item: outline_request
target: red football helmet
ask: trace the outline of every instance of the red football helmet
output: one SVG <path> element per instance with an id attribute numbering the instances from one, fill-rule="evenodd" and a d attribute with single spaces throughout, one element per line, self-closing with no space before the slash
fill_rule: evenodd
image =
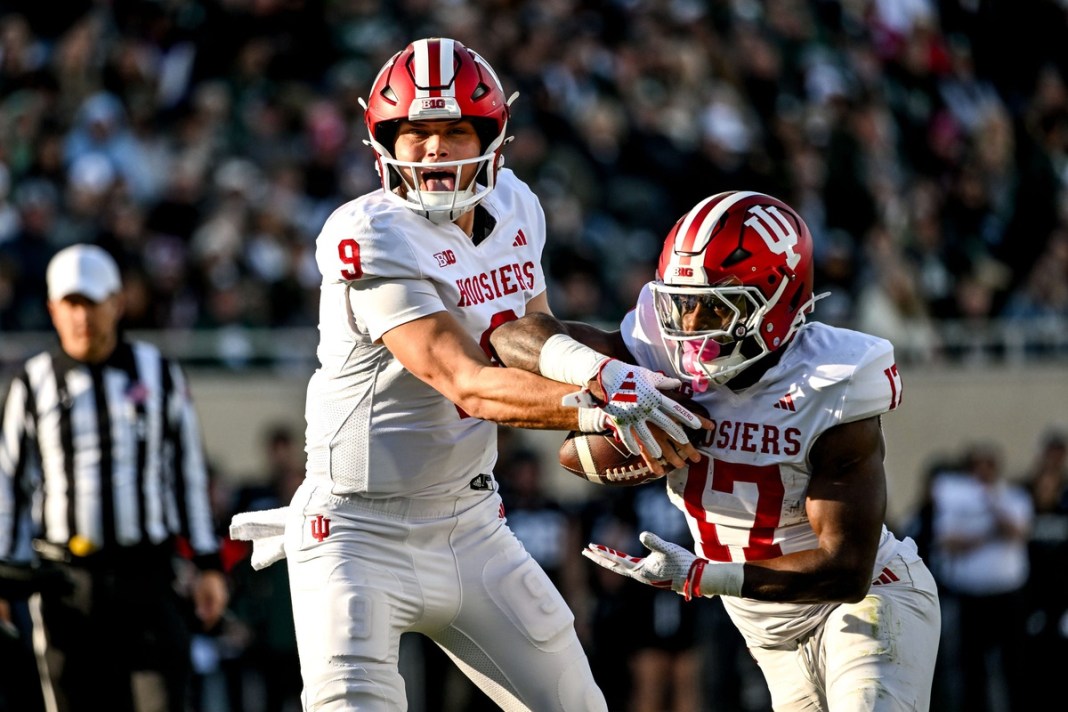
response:
<path id="1" fill-rule="evenodd" d="M 777 198 L 754 192 L 733 191 L 716 194 L 701 201 L 676 223 L 667 237 L 659 261 L 656 280 L 651 286 L 661 334 L 674 351 L 675 364 L 680 376 L 691 379 L 696 387 L 725 383 L 760 358 L 787 343 L 806 318 L 819 296 L 813 296 L 813 246 L 810 231 L 798 213 Z"/>
<path id="2" fill-rule="evenodd" d="M 499 79 L 487 61 L 458 41 L 445 38 L 429 38 L 415 41 L 392 57 L 377 74 L 368 101 L 362 103 L 365 109 L 365 121 L 370 137 L 368 143 L 378 155 L 377 166 L 386 194 L 436 223 L 449 222 L 470 210 L 494 188 L 498 171 L 503 164 L 502 147 L 510 139 L 505 136 L 510 105 L 517 93 L 506 99 Z M 398 123 L 402 120 L 416 121 L 442 119 L 456 120 L 462 117 L 471 120 L 481 140 L 483 154 L 477 158 L 433 164 L 436 170 L 456 169 L 455 189 L 446 191 L 421 191 L 411 175 L 430 164 L 397 161 L 392 154 Z M 462 188 L 464 171 L 474 171 L 479 177 Z"/>

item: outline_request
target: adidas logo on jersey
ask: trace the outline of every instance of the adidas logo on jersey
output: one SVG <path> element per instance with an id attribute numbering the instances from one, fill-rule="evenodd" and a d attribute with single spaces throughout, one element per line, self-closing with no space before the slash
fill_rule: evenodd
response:
<path id="1" fill-rule="evenodd" d="M 872 585 L 883 585 L 899 581 L 899 577 L 888 567 L 884 567 L 878 578 L 873 580 Z"/>
<path id="2" fill-rule="evenodd" d="M 775 403 L 774 408 L 790 412 L 796 412 L 797 408 L 797 399 L 802 398 L 803 394 L 800 388 L 796 384 L 791 387 L 789 392 L 781 398 Z"/>
<path id="3" fill-rule="evenodd" d="M 516 235 L 513 242 L 513 247 L 526 246 L 528 242 L 526 237 L 522 230 L 519 230 Z"/>

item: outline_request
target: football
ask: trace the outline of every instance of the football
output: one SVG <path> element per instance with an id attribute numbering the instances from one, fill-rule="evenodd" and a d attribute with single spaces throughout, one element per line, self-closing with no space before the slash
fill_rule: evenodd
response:
<path id="1" fill-rule="evenodd" d="M 559 462 L 563 468 L 576 475 L 596 484 L 615 486 L 629 486 L 638 485 L 660 477 L 649 469 L 640 455 L 632 455 L 620 441 L 609 431 L 598 433 L 570 431 L 559 448 Z M 672 391 L 671 396 L 690 411 L 704 415 L 708 413 L 685 394 Z M 692 437 L 701 431 L 688 431 Z"/>
<path id="2" fill-rule="evenodd" d="M 659 476 L 652 472 L 647 466 L 641 456 L 631 454 L 622 442 L 616 439 L 610 431 L 599 433 L 587 433 L 576 431 L 570 431 L 560 446 L 559 455 L 560 464 L 567 470 L 596 484 L 625 486 L 641 484 Z"/>

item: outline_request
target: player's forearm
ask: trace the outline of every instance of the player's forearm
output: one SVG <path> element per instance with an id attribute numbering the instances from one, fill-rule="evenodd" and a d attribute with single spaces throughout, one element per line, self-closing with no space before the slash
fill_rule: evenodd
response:
<path id="1" fill-rule="evenodd" d="M 499 362 L 509 367 L 521 369 L 533 373 L 539 373 L 539 359 L 544 342 L 553 335 L 568 333 L 564 324 L 551 315 L 543 313 L 531 313 L 518 320 L 508 322 L 495 329 L 490 338 L 491 345 Z"/>
<path id="2" fill-rule="evenodd" d="M 470 389 L 464 388 L 462 383 L 457 384 L 457 392 L 453 401 L 469 415 L 509 426 L 533 429 L 573 430 L 578 427 L 577 410 L 559 405 L 564 396 L 574 391 L 576 387 L 551 381 L 533 373 L 513 368 L 486 367 L 477 378 L 472 380 Z"/>
<path id="3" fill-rule="evenodd" d="M 544 344 L 552 335 L 565 334 L 606 356 L 629 360 L 629 354 L 625 353 L 618 332 L 606 332 L 593 326 L 577 322 L 563 322 L 548 314 L 542 313 L 531 313 L 518 320 L 509 322 L 497 328 L 491 336 L 490 341 L 499 361 L 504 365 L 536 373 L 540 371 L 539 361 Z"/>
<path id="4" fill-rule="evenodd" d="M 872 578 L 873 557 L 862 557 L 852 560 L 834 556 L 818 549 L 786 555 L 764 561 L 747 562 L 745 566 L 742 596 L 759 600 L 776 602 L 821 603 L 854 602 L 861 600 L 867 594 Z"/>

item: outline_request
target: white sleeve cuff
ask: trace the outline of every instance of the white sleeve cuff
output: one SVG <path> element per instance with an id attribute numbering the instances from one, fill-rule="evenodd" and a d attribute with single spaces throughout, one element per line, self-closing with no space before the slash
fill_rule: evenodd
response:
<path id="1" fill-rule="evenodd" d="M 564 334 L 555 334 L 546 341 L 542 348 L 539 359 L 539 372 L 548 379 L 583 387 L 597 375 L 601 364 L 610 358 L 602 354 Z"/>
<path id="2" fill-rule="evenodd" d="M 700 595 L 708 597 L 716 595 L 740 596 L 744 577 L 744 564 L 737 562 L 728 563 L 710 562 L 703 571 L 699 585 Z"/>

